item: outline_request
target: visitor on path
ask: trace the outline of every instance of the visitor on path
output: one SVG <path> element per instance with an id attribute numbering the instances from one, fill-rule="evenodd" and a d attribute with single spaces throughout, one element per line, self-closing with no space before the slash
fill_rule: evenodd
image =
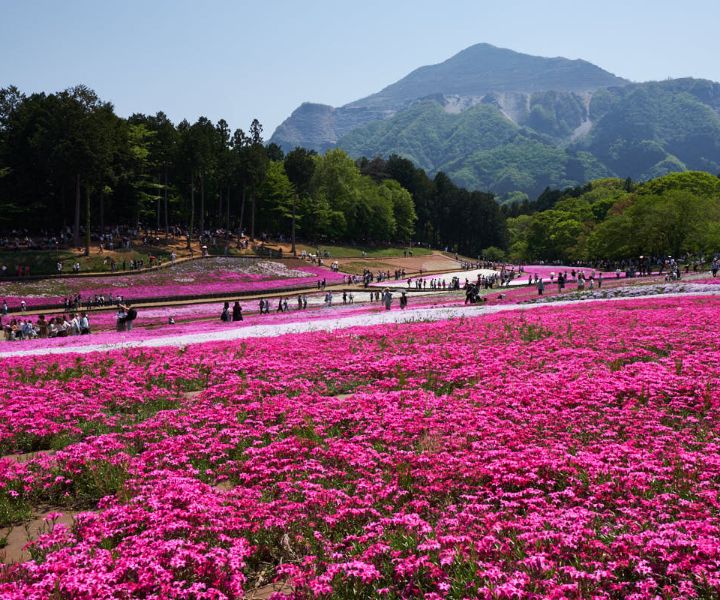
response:
<path id="1" fill-rule="evenodd" d="M 83 335 L 90 335 L 90 325 L 88 317 L 86 312 L 82 312 L 79 320 L 80 334 Z"/>
<path id="2" fill-rule="evenodd" d="M 538 278 L 537 284 L 538 294 L 538 295 L 542 296 L 544 291 L 544 283 L 542 278 Z"/>
<path id="3" fill-rule="evenodd" d="M 233 322 L 242 321 L 243 321 L 242 309 L 240 304 L 239 301 L 236 301 L 233 306 L 232 317 Z"/>
<path id="4" fill-rule="evenodd" d="M 401 309 L 405 309 L 407 305 L 408 299 L 405 291 L 402 291 L 401 294 L 400 303 L 400 307 Z"/>
<path id="5" fill-rule="evenodd" d="M 121 305 L 118 309 L 118 311 L 116 314 L 116 330 L 120 332 L 126 330 L 127 318 L 127 313 L 125 307 Z"/>
<path id="6" fill-rule="evenodd" d="M 49 333 L 49 323 L 46 321 L 45 316 L 41 314 L 38 319 L 37 324 L 38 334 L 40 338 L 47 338 Z"/>
<path id="7" fill-rule="evenodd" d="M 220 318 L 222 322 L 229 322 L 231 319 L 230 313 L 229 302 L 224 302 L 224 303 Z"/>
<path id="8" fill-rule="evenodd" d="M 126 311 L 126 330 L 130 332 L 133 328 L 133 324 L 137 317 L 137 310 L 128 303 L 124 307 Z"/>
<path id="9" fill-rule="evenodd" d="M 71 313 L 70 318 L 70 335 L 80 335 L 80 328 L 79 317 L 75 313 Z"/>
<path id="10" fill-rule="evenodd" d="M 388 288 L 386 288 L 383 293 L 383 300 L 385 307 L 386 311 L 389 311 L 391 308 L 392 298 L 392 294 Z"/>

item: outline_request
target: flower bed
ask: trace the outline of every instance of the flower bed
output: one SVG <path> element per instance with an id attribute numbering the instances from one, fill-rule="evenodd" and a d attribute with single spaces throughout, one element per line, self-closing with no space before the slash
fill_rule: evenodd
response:
<path id="1" fill-rule="evenodd" d="M 344 305 L 335 294 L 333 307 L 326 307 L 323 302 L 324 294 L 308 295 L 308 310 L 296 310 L 295 298 L 289 298 L 290 311 L 276 312 L 276 301 L 273 301 L 270 314 L 260 315 L 256 302 L 242 302 L 244 319 L 240 322 L 223 322 L 218 318 L 223 304 L 217 302 L 162 308 L 141 309 L 132 331 L 115 332 L 115 311 L 92 312 L 90 317 L 93 335 L 25 340 L 9 342 L 0 340 L 0 350 L 5 351 L 84 346 L 100 344 L 112 344 L 145 340 L 156 340 L 180 335 L 210 333 L 260 325 L 276 325 L 332 318 L 341 319 L 352 316 L 386 312 L 382 303 L 367 301 L 368 293 L 355 292 L 356 303 Z M 423 294 L 410 298 L 410 308 L 455 306 L 462 302 L 456 294 Z M 167 319 L 172 314 L 176 323 L 170 326 Z M 393 305 L 394 310 L 400 310 L 396 300 Z"/>
<path id="2" fill-rule="evenodd" d="M 397 597 L 595 597 L 599 598 L 712 597 L 719 585 L 720 529 L 717 519 L 720 494 L 720 401 L 716 323 L 720 299 L 706 297 L 593 303 L 437 323 L 419 323 L 196 346 L 34 359 L 7 359 L 0 364 L 0 449 L 4 455 L 41 452 L 28 460 L 0 459 L 0 520 L 21 522 L 35 507 L 53 505 L 60 511 L 93 509 L 78 515 L 72 528 L 58 523 L 31 547 L 32 561 L 0 571 L 0 596 L 7 599 L 62 597 L 85 598 L 135 597 L 196 598 L 238 597 L 271 580 L 284 581 L 287 594 L 338 598 Z"/>
<path id="3" fill-rule="evenodd" d="M 592 273 L 597 277 L 601 271 L 588 268 L 578 268 L 563 266 L 533 265 L 524 265 L 522 273 L 519 266 L 508 266 L 507 269 L 514 271 L 515 277 L 509 284 L 513 287 L 527 285 L 529 278 L 536 276 L 543 278 L 545 284 L 550 284 L 551 273 L 556 282 L 557 275 L 562 272 L 568 276 L 568 282 L 576 281 L 572 276 L 572 272 L 583 273 L 587 279 Z M 463 286 L 466 280 L 474 282 L 480 277 L 487 277 L 500 272 L 489 269 L 472 269 L 444 273 L 435 275 L 430 274 L 419 277 L 410 277 L 413 286 L 418 279 L 425 280 L 429 284 L 431 280 L 442 282 L 449 286 L 454 278 L 458 278 Z M 391 279 L 371 284 L 376 287 L 407 288 L 408 277 L 399 280 Z M 618 278 L 616 273 L 602 271 L 604 282 L 627 277 L 625 273 L 620 273 Z"/>
<path id="4" fill-rule="evenodd" d="M 162 270 L 134 274 L 102 277 L 67 277 L 28 282 L 11 282 L 3 286 L 4 295 L 0 300 L 5 299 L 11 307 L 18 307 L 21 300 L 25 300 L 29 308 L 51 304 L 61 304 L 64 297 L 79 294 L 84 298 L 103 295 L 107 298 L 110 293 L 134 300 L 145 299 L 184 297 L 198 297 L 224 294 L 247 293 L 313 286 L 318 280 L 325 279 L 328 284 L 342 282 L 342 274 L 324 268 L 293 261 L 290 267 L 283 263 L 270 261 L 226 258 L 213 258 L 187 262 Z"/>
<path id="5" fill-rule="evenodd" d="M 276 310 L 277 299 L 272 301 L 270 314 L 258 315 L 256 302 L 242 302 L 244 321 L 237 323 L 222 323 L 219 319 L 222 303 L 214 302 L 198 304 L 141 309 L 132 332 L 115 332 L 115 310 L 92 312 L 90 318 L 93 335 L 61 338 L 27 340 L 20 342 L 0 342 L 0 348 L 6 351 L 45 347 L 52 348 L 121 343 L 169 337 L 226 331 L 233 328 L 260 325 L 274 325 L 377 313 L 385 310 L 381 303 L 370 302 L 368 291 L 355 291 L 355 305 L 342 305 L 340 294 L 335 294 L 333 306 L 329 309 L 324 306 L 324 294 L 308 294 L 308 310 L 296 311 L 295 297 L 289 298 L 290 312 L 279 314 Z M 539 296 L 536 287 L 528 285 L 482 290 L 485 306 L 497 305 L 646 296 L 673 293 L 702 293 L 707 291 L 702 281 L 661 283 L 653 278 L 638 278 L 630 284 L 625 280 L 607 280 L 600 289 L 577 292 L 577 283 L 570 281 L 561 292 L 556 285 L 547 285 L 543 296 Z M 411 292 L 409 296 L 409 308 L 439 308 L 463 305 L 465 292 Z M 399 310 L 396 292 L 392 310 Z M 175 318 L 175 325 L 167 325 L 170 314 Z"/>

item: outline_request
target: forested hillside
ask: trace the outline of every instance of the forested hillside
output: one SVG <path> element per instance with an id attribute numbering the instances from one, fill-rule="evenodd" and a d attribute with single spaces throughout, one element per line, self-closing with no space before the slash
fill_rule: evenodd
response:
<path id="1" fill-rule="evenodd" d="M 529 213 L 508 218 L 509 256 L 518 260 L 556 260 L 567 261 L 632 258 L 643 256 L 681 256 L 688 253 L 710 256 L 720 251 L 720 178 L 704 172 L 685 172 L 670 174 L 635 186 L 629 180 L 603 179 L 564 192 L 548 191 L 539 199 L 549 208 L 534 213 L 532 204 L 525 206 Z"/>

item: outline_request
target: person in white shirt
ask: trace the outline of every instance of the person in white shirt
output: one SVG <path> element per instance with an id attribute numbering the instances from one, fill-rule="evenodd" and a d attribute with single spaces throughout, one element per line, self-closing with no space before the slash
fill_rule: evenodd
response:
<path id="1" fill-rule="evenodd" d="M 70 325 L 70 329 L 69 334 L 74 336 L 80 334 L 80 326 L 79 319 L 77 315 L 73 313 L 71 316 Z"/>
<path id="2" fill-rule="evenodd" d="M 87 313 L 83 312 L 79 321 L 80 334 L 85 335 L 90 333 L 90 327 L 89 320 L 87 316 Z"/>

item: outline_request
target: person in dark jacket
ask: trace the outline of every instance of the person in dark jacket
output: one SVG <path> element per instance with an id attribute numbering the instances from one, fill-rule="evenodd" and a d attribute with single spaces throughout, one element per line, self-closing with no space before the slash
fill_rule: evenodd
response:
<path id="1" fill-rule="evenodd" d="M 236 301 L 233 306 L 232 313 L 232 319 L 234 322 L 239 321 L 243 321 L 242 311 L 242 307 L 240 306 L 239 301 Z"/>

